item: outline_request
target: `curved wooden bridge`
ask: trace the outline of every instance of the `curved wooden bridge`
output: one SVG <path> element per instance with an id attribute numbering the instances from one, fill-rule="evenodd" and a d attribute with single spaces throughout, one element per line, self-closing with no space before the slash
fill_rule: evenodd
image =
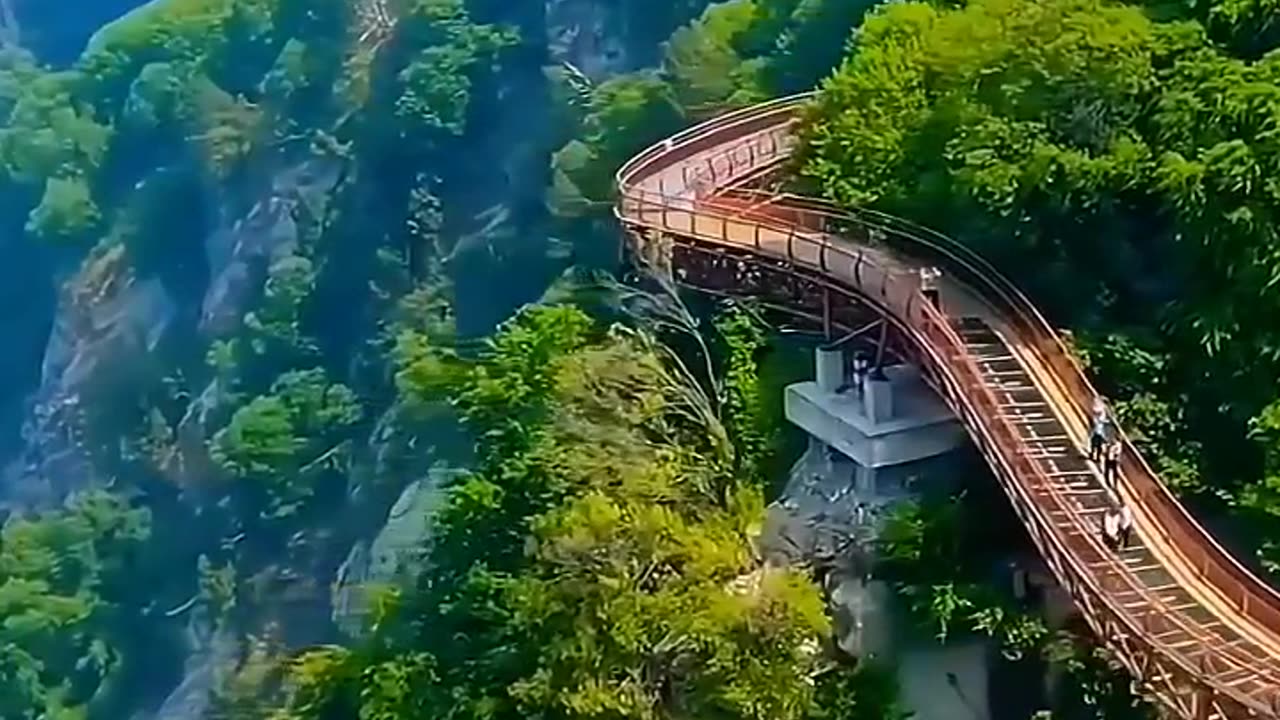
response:
<path id="1" fill-rule="evenodd" d="M 1097 635 L 1132 674 L 1142 692 L 1173 718 L 1280 718 L 1280 594 L 1237 562 L 1175 499 L 1128 441 L 1124 440 L 1118 496 L 1135 511 L 1135 541 L 1121 553 L 1104 546 L 1098 527 L 1111 493 L 1082 455 L 1089 413 L 1096 394 L 1076 360 L 1041 314 L 1011 282 L 963 246 L 910 223 L 872 212 L 846 212 L 815 200 L 751 188 L 782 170 L 795 142 L 793 126 L 808 96 L 796 96 L 730 113 L 689 129 L 641 153 L 619 171 L 617 215 L 628 232 L 631 253 L 654 270 L 711 291 L 755 296 L 784 310 L 844 329 L 857 328 L 871 311 L 895 327 L 896 353 L 918 365 L 963 423 L 995 473 L 1043 557 Z M 925 265 L 943 267 L 941 313 L 919 293 L 917 269 Z"/>

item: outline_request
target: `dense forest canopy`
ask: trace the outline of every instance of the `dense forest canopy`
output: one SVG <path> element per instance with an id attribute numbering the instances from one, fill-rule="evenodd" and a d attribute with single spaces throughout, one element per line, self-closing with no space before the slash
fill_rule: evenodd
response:
<path id="1" fill-rule="evenodd" d="M 0 716 L 21 720 L 144 717 L 310 720 L 430 718 L 900 718 L 892 669 L 837 661 L 822 593 L 810 572 L 765 566 L 756 543 L 766 507 L 794 455 L 780 426 L 781 342 L 757 308 L 734 303 L 689 309 L 679 295 L 584 281 L 567 267 L 615 270 L 618 236 L 608 212 L 615 169 L 643 146 L 721 110 L 816 87 L 796 168 L 800 184 L 842 204 L 887 209 L 953 234 L 998 262 L 1064 327 L 1165 479 L 1269 569 L 1280 567 L 1280 325 L 1276 118 L 1280 116 L 1280 7 L 1270 0 L 985 0 L 875 3 L 871 0 L 553 0 L 155 0 L 99 30 L 77 61 L 52 67 L 11 43 L 0 54 L 0 271 L 46 280 L 55 301 L 0 308 L 4 324 L 43 316 L 36 360 L 2 380 L 23 422 L 3 429 L 18 453 L 0 488 L 7 517 L 0 539 Z M 928 500 L 902 508 L 885 529 L 877 571 L 931 635 L 988 634 L 1007 658 L 1039 658 L 1063 670 L 1087 717 L 1133 717 L 1146 711 L 1099 653 L 1020 608 L 988 583 L 993 537 L 989 498 Z M 388 569 L 379 549 L 398 542 L 411 549 Z"/>

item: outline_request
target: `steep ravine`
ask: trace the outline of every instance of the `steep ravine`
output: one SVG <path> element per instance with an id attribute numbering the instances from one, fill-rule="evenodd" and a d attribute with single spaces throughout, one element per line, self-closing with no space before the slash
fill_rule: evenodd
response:
<path id="1" fill-rule="evenodd" d="M 184 600 L 195 588 L 195 559 L 236 535 L 216 504 L 220 480 L 208 457 L 212 434 L 227 421 L 220 380 L 206 375 L 201 348 L 235 334 L 261 302 L 269 268 L 300 253 L 310 228 L 323 226 L 330 218 L 312 215 L 315 206 L 336 201 L 351 167 L 346 160 L 305 153 L 268 162 L 274 168 L 257 188 L 228 194 L 210 185 L 173 201 L 191 209 L 161 267 L 138 267 L 122 245 L 104 245 L 79 260 L 71 249 L 52 250 L 22 238 L 20 217 L 6 223 L 11 241 L 0 243 L 0 268 L 7 293 L 21 293 L 21 303 L 0 303 L 0 315 L 11 349 L 0 369 L 0 430 L 13 440 L 0 445 L 7 467 L 0 481 L 0 504 L 19 512 L 54 507 L 76 490 L 116 484 L 123 473 L 155 495 L 158 535 L 180 539 L 166 550 L 177 567 L 154 592 L 155 613 L 174 616 L 156 621 L 186 652 L 182 681 L 167 691 L 164 675 L 138 696 L 137 719 L 196 720 L 208 709 L 208 695 L 221 671 L 244 650 L 240 639 L 198 605 L 183 611 Z M 475 20 L 516 27 L 522 38 L 517 58 L 474 94 L 463 149 L 449 167 L 423 169 L 447 177 L 443 231 L 454 248 L 444 265 L 452 280 L 459 335 L 482 336 L 520 305 L 537 298 L 570 260 L 553 246 L 552 220 L 544 200 L 557 139 L 556 109 L 544 67 L 566 62 L 598 82 L 635 66 L 631 58 L 655 56 L 656 46 L 638 47 L 619 11 L 606 2 L 548 0 L 544 5 L 474 2 Z M 382 577 L 394 568 L 387 554 L 416 545 L 425 526 L 406 526 L 391 506 L 424 508 L 448 467 L 427 472 L 423 462 L 394 477 L 396 488 L 370 480 L 386 473 L 380 464 L 398 441 L 381 418 L 373 417 L 355 455 L 346 524 L 289 545 L 283 556 L 259 563 L 267 580 L 289 590 L 289 602 L 259 609 L 263 616 L 242 621 L 242 628 L 275 628 L 290 647 L 335 640 L 331 585 Z M 27 0 L 22 36 L 41 40 L 40 53 L 51 62 L 67 62 L 84 31 L 58 25 Z M 135 440 L 131 429 L 149 425 L 160 435 L 162 452 Z M 337 350 L 355 360 L 366 338 L 351 337 L 352 346 Z M 163 170 L 139 183 L 139 191 L 165 179 Z"/>

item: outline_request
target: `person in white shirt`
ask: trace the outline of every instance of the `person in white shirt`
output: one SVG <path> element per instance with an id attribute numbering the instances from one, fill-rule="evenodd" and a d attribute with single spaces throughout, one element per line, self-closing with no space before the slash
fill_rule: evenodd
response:
<path id="1" fill-rule="evenodd" d="M 1125 549 L 1129 544 L 1131 539 L 1134 521 L 1131 509 L 1126 505 L 1122 505 L 1120 510 L 1118 522 L 1118 543 L 1119 549 Z"/>
<path id="2" fill-rule="evenodd" d="M 864 352 L 860 351 L 854 355 L 853 362 L 853 366 L 854 384 L 857 392 L 860 396 L 865 392 L 865 388 L 867 377 L 870 371 L 871 360 Z"/>
<path id="3" fill-rule="evenodd" d="M 1103 523 L 1103 533 L 1105 542 L 1111 549 L 1117 549 L 1119 544 L 1120 522 L 1120 518 L 1119 514 L 1114 507 L 1108 507 L 1104 516 Z"/>

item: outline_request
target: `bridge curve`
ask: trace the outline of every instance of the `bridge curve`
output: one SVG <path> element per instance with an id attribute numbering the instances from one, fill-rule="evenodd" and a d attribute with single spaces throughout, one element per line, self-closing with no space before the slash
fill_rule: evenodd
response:
<path id="1" fill-rule="evenodd" d="M 1280 718 L 1280 594 L 1237 561 L 1184 509 L 1124 435 L 1118 495 L 1135 510 L 1135 544 L 1117 554 L 1103 544 L 1097 523 L 1111 493 L 1081 456 L 1095 390 L 1059 335 L 1017 286 L 962 244 L 911 223 L 872 211 L 845 211 L 818 200 L 748 189 L 751 182 L 785 169 L 796 142 L 795 123 L 811 95 L 800 95 L 734 111 L 694 126 L 643 151 L 619 170 L 616 214 L 628 234 L 631 253 L 657 270 L 694 284 L 731 293 L 768 295 L 782 308 L 832 321 L 831 298 L 868 306 L 893 323 L 933 387 L 959 417 L 994 472 L 1042 556 L 1096 634 L 1167 716 L 1191 719 Z M 927 265 L 944 267 L 941 312 L 925 301 L 918 287 L 918 268 Z"/>

